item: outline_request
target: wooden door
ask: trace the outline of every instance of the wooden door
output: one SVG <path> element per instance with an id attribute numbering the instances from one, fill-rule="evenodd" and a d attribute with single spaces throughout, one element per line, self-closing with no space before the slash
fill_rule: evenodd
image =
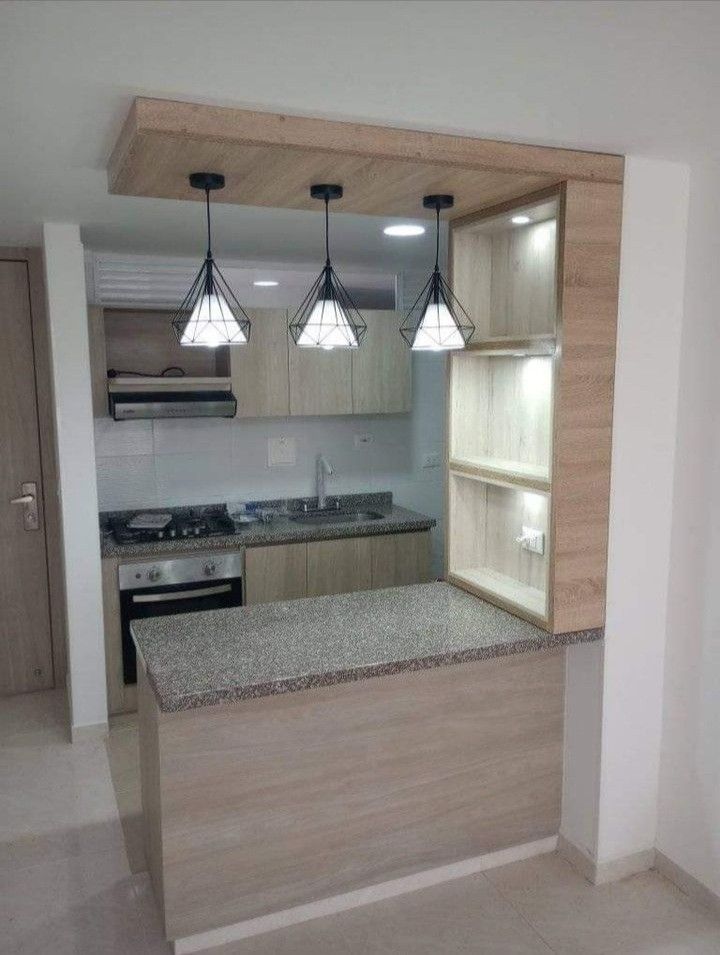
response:
<path id="1" fill-rule="evenodd" d="M 0 333 L 4 342 L 0 354 L 0 540 L 0 694 L 10 694 L 53 686 L 53 677 L 46 545 L 44 528 L 37 400 L 27 262 L 21 261 L 0 261 Z M 37 520 L 32 528 L 26 520 L 27 506 L 10 502 L 23 495 L 23 485 L 30 482 L 37 486 Z"/>
<path id="2" fill-rule="evenodd" d="M 288 343 L 287 314 L 285 309 L 253 309 L 248 312 L 252 325 L 248 343 L 241 347 L 230 348 L 230 364 L 233 392 L 237 400 L 237 416 L 247 418 L 259 417 L 286 416 L 290 414 L 288 371 Z"/>
<path id="3" fill-rule="evenodd" d="M 290 414 L 294 416 L 337 415 L 352 414 L 352 364 L 351 351 L 347 349 L 326 350 L 317 348 L 299 348 L 291 342 L 289 349 Z"/>
<path id="4" fill-rule="evenodd" d="M 304 597 L 307 593 L 307 545 L 303 543 L 247 548 L 245 558 L 245 604 L 250 605 Z"/>
<path id="5" fill-rule="evenodd" d="M 430 562 L 430 531 L 377 536 L 372 538 L 372 588 L 376 589 L 428 582 L 431 578 Z"/>
<path id="6" fill-rule="evenodd" d="M 371 538 L 352 538 L 309 543 L 307 547 L 307 587 L 308 597 L 353 592 L 371 589 Z"/>
<path id="7" fill-rule="evenodd" d="M 354 414 L 406 413 L 412 411 L 411 350 L 398 331 L 403 317 L 402 313 L 394 311 L 364 311 L 363 316 L 367 325 L 367 332 L 359 348 L 352 352 L 352 401 Z"/>

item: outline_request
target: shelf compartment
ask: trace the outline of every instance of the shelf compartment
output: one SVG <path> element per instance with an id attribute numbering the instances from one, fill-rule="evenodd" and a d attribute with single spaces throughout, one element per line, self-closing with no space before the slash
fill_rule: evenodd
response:
<path id="1" fill-rule="evenodd" d="M 467 352 L 488 356 L 502 357 L 507 356 L 519 357 L 550 356 L 555 354 L 557 346 L 555 335 L 529 335 L 523 336 L 486 338 L 470 342 L 467 347 Z"/>
<path id="2" fill-rule="evenodd" d="M 524 584 L 508 576 L 486 568 L 459 570 L 448 575 L 449 582 L 464 589 L 468 589 L 475 595 L 517 612 L 539 625 L 546 623 L 546 596 L 544 591 Z"/>
<path id="3" fill-rule="evenodd" d="M 541 624 L 547 622 L 548 541 L 550 501 L 549 494 L 498 485 L 471 474 L 451 471 L 449 475 L 449 522 L 448 580 L 461 586 L 474 587 L 480 595 Z M 518 540 L 526 529 L 544 535 L 543 554 L 528 551 Z"/>
<path id="4" fill-rule="evenodd" d="M 477 327 L 473 339 L 479 341 L 496 336 L 519 337 L 554 334 L 557 314 L 558 205 L 557 198 L 553 197 L 487 217 L 481 215 L 468 217 L 453 224 L 451 228 L 451 265 L 453 290 Z M 521 213 L 529 220 L 523 224 L 511 221 Z"/>
<path id="5" fill-rule="evenodd" d="M 479 353 L 455 353 L 451 359 L 449 448 L 451 461 L 460 462 L 465 469 L 469 466 L 494 472 L 491 476 L 517 484 L 528 484 L 539 489 L 547 489 L 550 476 L 552 409 L 553 358 L 549 356 L 517 357 L 488 357 Z"/>
<path id="6" fill-rule="evenodd" d="M 450 472 L 459 472 L 478 477 L 488 482 L 505 486 L 512 486 L 527 490 L 548 493 L 551 488 L 549 469 L 546 465 L 527 464 L 511 460 L 478 456 L 474 458 L 452 458 L 449 463 Z"/>

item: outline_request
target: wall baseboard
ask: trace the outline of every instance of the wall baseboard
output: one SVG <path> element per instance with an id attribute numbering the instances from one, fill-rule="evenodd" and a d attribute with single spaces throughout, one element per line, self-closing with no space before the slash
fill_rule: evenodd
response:
<path id="1" fill-rule="evenodd" d="M 674 884 L 691 898 L 713 911 L 716 915 L 720 916 L 720 895 L 716 894 L 701 882 L 659 850 L 656 850 L 655 868 L 662 875 Z"/>
<path id="2" fill-rule="evenodd" d="M 558 852 L 567 861 L 585 878 L 594 885 L 599 885 L 619 880 L 652 869 L 655 864 L 655 849 L 644 850 L 623 857 L 599 863 L 561 834 L 558 838 Z"/>
<path id="3" fill-rule="evenodd" d="M 231 942 L 262 934 L 317 918 L 341 912 L 426 888 L 514 862 L 555 851 L 557 847 L 557 836 L 547 838 L 497 851 L 421 872 L 289 909 L 174 940 L 174 955 L 188 955 Z"/>
<path id="4" fill-rule="evenodd" d="M 100 723 L 81 725 L 71 725 L 70 730 L 71 742 L 75 744 L 104 738 L 108 733 L 108 722 L 102 722 Z"/>

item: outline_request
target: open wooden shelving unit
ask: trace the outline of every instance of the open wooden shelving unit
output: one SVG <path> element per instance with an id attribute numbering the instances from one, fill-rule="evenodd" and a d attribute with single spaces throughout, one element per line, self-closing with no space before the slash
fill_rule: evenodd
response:
<path id="1" fill-rule="evenodd" d="M 447 578 L 451 582 L 555 633 L 603 625 L 614 347 L 615 336 L 620 195 L 600 185 L 567 183 L 457 219 L 451 223 L 451 275 L 454 291 L 477 327 L 467 349 L 450 354 L 448 375 L 447 540 Z"/>

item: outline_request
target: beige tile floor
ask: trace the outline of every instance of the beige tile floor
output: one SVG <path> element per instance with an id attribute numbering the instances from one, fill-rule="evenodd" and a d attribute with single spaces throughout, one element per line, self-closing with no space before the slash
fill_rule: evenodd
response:
<path id="1" fill-rule="evenodd" d="M 136 727 L 131 718 L 114 725 L 108 740 L 69 745 L 65 740 L 63 697 L 53 691 L 0 701 L 0 953 L 43 955 L 157 955 L 171 951 L 163 939 L 145 868 L 141 839 Z M 654 871 L 603 887 L 592 887 L 556 855 L 549 855 L 216 949 L 215 955 L 352 955 L 466 953 L 485 955 L 529 955 L 552 952 L 568 955 L 680 955 L 684 953 L 720 953 L 720 922 Z"/>

